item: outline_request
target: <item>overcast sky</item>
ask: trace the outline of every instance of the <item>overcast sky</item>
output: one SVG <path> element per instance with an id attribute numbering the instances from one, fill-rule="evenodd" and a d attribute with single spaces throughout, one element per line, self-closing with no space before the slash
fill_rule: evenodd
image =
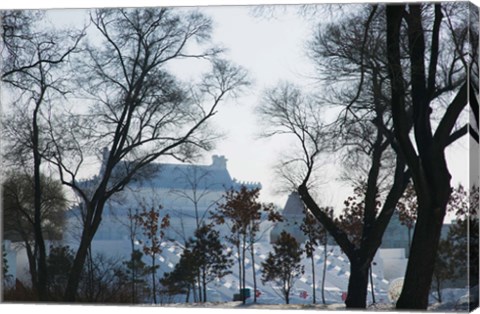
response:
<path id="1" fill-rule="evenodd" d="M 225 139 L 219 142 L 215 151 L 206 154 L 202 163 L 210 164 L 210 156 L 214 154 L 225 155 L 228 160 L 228 168 L 232 176 L 240 180 L 259 181 L 263 184 L 262 201 L 272 201 L 283 207 L 287 194 L 274 194 L 276 178 L 273 174 L 273 166 L 283 152 L 289 148 L 288 142 L 281 138 L 267 140 L 258 138 L 260 122 L 255 115 L 254 109 L 259 103 L 262 91 L 282 80 L 290 80 L 303 87 L 310 88 L 315 86 L 311 78 L 313 66 L 305 55 L 305 43 L 309 39 L 315 26 L 321 19 L 307 19 L 297 14 L 294 6 L 289 6 L 287 10 L 277 10 L 274 18 L 254 17 L 250 6 L 210 6 L 201 8 L 203 12 L 214 20 L 213 42 L 219 43 L 228 49 L 225 57 L 247 69 L 254 81 L 254 85 L 242 97 L 224 103 L 213 123 L 226 135 Z M 468 176 L 467 158 L 468 142 L 465 140 L 450 149 L 450 166 L 453 177 L 453 183 L 467 182 Z M 346 184 L 341 184 L 334 175 L 326 181 L 319 192 L 321 205 L 333 205 L 338 208 L 351 190 Z M 139 5 L 218 4 L 214 1 L 141 1 L 127 2 L 119 1 L 69 2 L 68 6 L 72 7 Z M 80 24 L 85 20 L 85 10 L 53 10 L 51 16 L 52 22 Z M 52 1 L 42 1 L 29 7 L 65 7 L 65 4 L 52 3 L 47 5 Z M 188 79 L 189 71 L 179 66 L 175 71 L 180 78 Z M 225 3 L 242 4 L 246 1 L 229 1 Z M 14 3 L 18 7 L 22 7 L 23 0 Z M 332 165 L 324 171 L 333 170 Z M 272 1 L 265 1 L 261 3 L 272 3 Z M 273 3 L 289 3 L 279 1 Z"/>

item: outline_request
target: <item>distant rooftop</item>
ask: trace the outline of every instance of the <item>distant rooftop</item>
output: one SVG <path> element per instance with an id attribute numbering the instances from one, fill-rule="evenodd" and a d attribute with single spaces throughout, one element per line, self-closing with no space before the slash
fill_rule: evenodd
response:
<path id="1" fill-rule="evenodd" d="M 223 191 L 231 188 L 236 189 L 243 185 L 249 188 L 262 188 L 260 182 L 252 182 L 240 181 L 231 177 L 227 168 L 227 158 L 222 155 L 213 155 L 211 164 L 207 165 L 200 165 L 188 163 L 181 164 L 165 163 L 152 163 L 143 168 L 141 172 L 136 175 L 130 183 L 130 186 L 145 186 L 166 189 L 173 189 L 219 190 Z M 121 173 L 133 165 L 129 162 L 124 162 L 117 165 L 114 172 Z M 104 150 L 103 154 L 104 160 L 108 155 L 108 151 Z M 100 172 L 104 169 L 102 165 Z"/>

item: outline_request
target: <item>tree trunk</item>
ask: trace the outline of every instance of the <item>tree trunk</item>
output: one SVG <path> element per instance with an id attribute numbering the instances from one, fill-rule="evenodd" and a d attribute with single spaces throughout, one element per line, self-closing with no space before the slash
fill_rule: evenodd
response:
<path id="1" fill-rule="evenodd" d="M 36 260 L 34 254 L 30 245 L 27 240 L 26 242 L 25 240 L 25 246 L 28 260 L 30 273 L 31 277 L 32 288 L 36 291 L 37 289 L 37 275 Z"/>
<path id="2" fill-rule="evenodd" d="M 396 138 L 411 171 L 418 202 L 418 213 L 402 292 L 396 305 L 397 309 L 427 309 L 435 261 L 447 202 L 451 192 L 450 181 L 451 177 L 445 159 L 445 149 L 449 143 L 450 136 L 458 117 L 467 103 L 467 84 L 463 85 L 446 110 L 433 134 L 430 122 L 431 107 L 430 98 L 435 89 L 435 73 L 439 47 L 438 42 L 442 15 L 441 4 L 435 4 L 435 19 L 431 34 L 431 46 L 429 50 L 425 48 L 425 31 L 422 24 L 422 5 L 410 4 L 406 15 L 405 5 L 388 5 L 386 11 L 387 21 L 387 48 L 389 76 L 391 80 L 391 106 Z M 405 97 L 406 91 L 401 63 L 400 50 L 401 28 L 403 18 L 407 23 L 411 84 L 412 117 L 405 109 Z M 411 142 L 410 133 L 406 126 L 409 119 L 413 119 L 414 125 L 415 145 Z M 430 63 L 427 79 L 425 68 L 425 51 L 429 51 Z"/>
<path id="3" fill-rule="evenodd" d="M 314 254 L 312 253 L 311 257 L 312 275 L 312 303 L 315 304 L 316 302 L 316 291 L 315 274 L 315 269 Z"/>
<path id="4" fill-rule="evenodd" d="M 132 266 L 131 273 L 131 281 L 132 287 L 131 285 L 132 301 L 133 305 L 136 301 L 136 261 L 134 257 L 135 251 L 134 235 L 132 234 L 133 232 L 131 231 L 130 237 L 131 253 L 131 268 Z M 129 230 L 133 230 L 132 229 L 131 225 Z M 131 223 L 133 223 L 133 219 L 131 219 Z"/>
<path id="5" fill-rule="evenodd" d="M 373 273 L 372 266 L 370 266 L 369 274 L 370 274 L 371 293 L 372 297 L 372 303 L 374 304 L 376 303 L 375 296 L 373 280 Z"/>
<path id="6" fill-rule="evenodd" d="M 322 284 L 322 300 L 323 304 L 326 304 L 325 297 L 325 282 L 326 276 L 327 258 L 328 254 L 327 249 L 327 235 L 325 236 L 324 253 L 324 261 L 323 265 Z"/>
<path id="7" fill-rule="evenodd" d="M 200 271 L 198 271 L 197 276 L 197 288 L 196 288 L 198 296 L 196 300 L 197 302 L 201 302 L 203 298 L 202 293 L 202 283 Z"/>
<path id="8" fill-rule="evenodd" d="M 242 245 L 242 261 L 241 259 L 242 267 L 242 281 L 241 285 L 242 289 L 240 292 L 242 300 L 242 303 L 245 304 L 246 302 L 246 296 L 245 289 L 246 283 L 245 260 L 246 249 L 245 244 L 245 238 L 244 241 Z"/>
<path id="9" fill-rule="evenodd" d="M 93 262 L 93 258 L 91 248 L 91 244 L 88 249 L 87 261 L 88 277 L 88 285 L 89 289 L 86 292 L 87 299 L 90 303 L 94 301 L 94 283 Z"/>
<path id="10" fill-rule="evenodd" d="M 254 286 L 253 289 L 253 302 L 256 303 L 257 301 L 257 297 L 256 293 L 257 289 L 256 274 L 255 263 L 254 246 L 252 242 L 251 247 L 251 261 L 252 265 L 253 281 Z"/>
<path id="11" fill-rule="evenodd" d="M 39 254 L 36 254 L 37 264 L 37 290 L 39 301 L 47 301 L 47 281 L 46 250 L 42 228 L 42 219 L 43 221 L 41 210 L 42 196 L 41 175 L 40 171 L 41 159 L 39 148 L 39 130 L 37 122 L 37 118 L 39 107 L 38 102 L 33 114 L 33 128 L 32 141 L 34 165 L 34 224 L 35 246 L 35 251 Z"/>
<path id="12" fill-rule="evenodd" d="M 238 256 L 237 260 L 238 266 L 238 271 L 239 281 L 238 283 L 239 293 L 241 293 L 242 285 L 242 270 L 241 257 L 241 253 L 240 246 L 237 246 Z"/>
<path id="13" fill-rule="evenodd" d="M 411 243 L 411 232 L 412 228 L 410 227 L 408 227 L 408 246 L 407 257 L 408 259 L 410 255 Z"/>
<path id="14" fill-rule="evenodd" d="M 353 258 L 350 261 L 351 264 L 350 267 L 351 272 L 348 285 L 347 298 L 345 302 L 347 308 L 353 308 L 366 309 L 366 300 L 368 288 L 368 277 L 369 263 L 361 262 L 355 262 Z"/>
<path id="15" fill-rule="evenodd" d="M 204 303 L 207 302 L 207 291 L 206 274 L 205 269 L 203 269 L 202 272 L 202 277 L 203 293 L 203 301 Z"/>
<path id="16" fill-rule="evenodd" d="M 441 285 L 441 278 L 435 276 L 435 283 L 437 295 L 437 299 L 439 303 L 442 303 Z"/>
<path id="17" fill-rule="evenodd" d="M 408 261 L 404 284 L 401 294 L 396 305 L 397 309 L 426 309 L 428 306 L 428 300 L 433 274 L 433 265 L 434 265 L 443 222 L 443 215 L 434 215 L 438 212 L 442 212 L 441 208 L 421 208 L 419 205 L 419 216 L 414 231 L 410 255 Z"/>
<path id="18" fill-rule="evenodd" d="M 77 291 L 80 280 L 81 274 L 83 270 L 84 264 L 86 260 L 88 249 L 90 242 L 87 238 L 88 238 L 87 232 L 84 230 L 80 244 L 71 269 L 70 271 L 68 280 L 65 292 L 64 301 L 68 303 L 75 302 L 76 298 Z"/>
<path id="19" fill-rule="evenodd" d="M 285 289 L 284 292 L 285 302 L 287 305 L 291 302 L 289 302 L 290 288 L 289 289 Z"/>
<path id="20" fill-rule="evenodd" d="M 155 259 L 155 254 L 153 254 L 152 257 L 152 293 L 154 304 L 157 304 L 156 289 L 156 276 Z"/>
<path id="21" fill-rule="evenodd" d="M 194 281 L 192 284 L 193 301 L 194 303 L 198 302 L 198 292 L 196 287 L 196 283 Z"/>

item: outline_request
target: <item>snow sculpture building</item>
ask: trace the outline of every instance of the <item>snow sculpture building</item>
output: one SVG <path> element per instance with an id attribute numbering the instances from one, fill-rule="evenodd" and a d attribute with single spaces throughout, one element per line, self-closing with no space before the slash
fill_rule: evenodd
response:
<path id="1" fill-rule="evenodd" d="M 286 203 L 282 212 L 283 221 L 275 224 L 270 233 L 270 240 L 273 244 L 279 237 L 282 231 L 286 231 L 287 232 L 296 239 L 298 243 L 303 243 L 306 239 L 306 237 L 300 228 L 303 221 L 305 215 L 305 211 L 303 203 L 300 198 L 299 194 L 296 192 L 292 192 L 288 197 Z"/>
<path id="2" fill-rule="evenodd" d="M 130 237 L 128 228 L 129 220 L 128 215 L 144 209 L 161 208 L 160 213 L 161 217 L 168 214 L 170 218 L 170 225 L 166 232 L 166 239 L 173 241 L 185 242 L 192 235 L 198 224 L 209 218 L 211 212 L 221 200 L 226 191 L 232 189 L 239 190 L 241 186 L 245 186 L 249 189 L 261 188 L 261 184 L 257 182 L 242 182 L 231 177 L 227 168 L 227 159 L 223 156 L 213 155 L 211 165 L 181 164 L 157 163 L 151 164 L 131 181 L 123 192 L 116 195 L 107 205 L 103 216 L 101 225 L 95 237 L 96 240 L 124 240 Z M 95 184 L 96 176 L 90 180 L 82 182 L 86 185 Z M 128 167 L 127 163 L 118 165 L 115 171 L 121 171 L 122 167 Z M 100 172 L 104 171 L 102 166 Z"/>

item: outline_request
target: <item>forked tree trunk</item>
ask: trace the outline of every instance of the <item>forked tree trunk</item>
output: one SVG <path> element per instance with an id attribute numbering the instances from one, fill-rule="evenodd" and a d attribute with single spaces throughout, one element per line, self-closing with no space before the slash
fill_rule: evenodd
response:
<path id="1" fill-rule="evenodd" d="M 435 6 L 435 17 L 432 30 L 427 32 L 423 29 L 422 18 L 422 6 L 414 4 L 408 6 L 408 14 L 405 5 L 388 5 L 386 10 L 388 67 L 391 84 L 391 106 L 396 138 L 411 170 L 418 202 L 417 217 L 402 292 L 396 305 L 397 309 L 427 309 L 435 261 L 447 202 L 451 193 L 450 181 L 451 177 L 445 159 L 445 149 L 449 145 L 454 127 L 458 117 L 467 104 L 467 83 L 462 85 L 441 119 L 434 133 L 430 123 L 431 105 L 431 97 L 435 89 L 435 78 L 438 58 L 440 30 L 443 14 L 440 3 Z M 400 50 L 401 29 L 404 18 L 407 28 L 410 66 L 412 115 L 407 114 L 405 102 L 406 88 L 404 81 Z M 415 144 L 411 142 L 409 129 L 404 128 L 410 118 L 414 121 Z M 425 64 L 427 50 L 430 61 L 427 78 Z M 429 49 L 426 48 L 425 34 L 432 37 Z"/>

